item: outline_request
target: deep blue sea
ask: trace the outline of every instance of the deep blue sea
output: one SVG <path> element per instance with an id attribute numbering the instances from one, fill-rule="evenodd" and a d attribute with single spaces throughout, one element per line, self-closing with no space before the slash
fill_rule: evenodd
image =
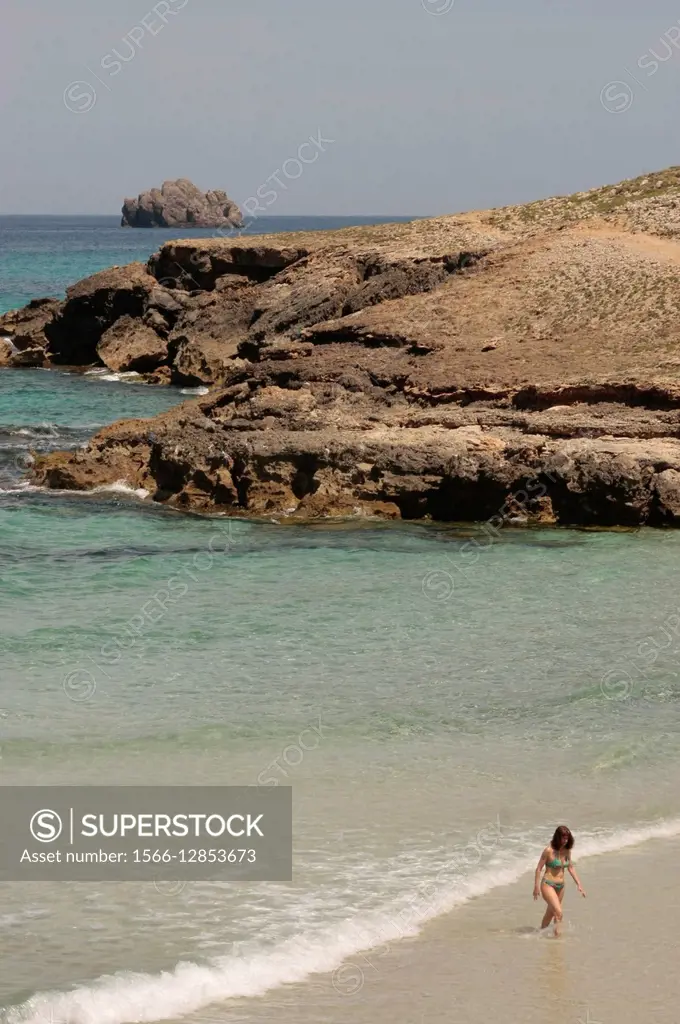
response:
<path id="1" fill-rule="evenodd" d="M 134 1021 L 373 1021 L 353 998 L 374 970 L 361 951 L 417 938 L 431 919 L 453 915 L 440 983 L 459 954 L 474 948 L 482 970 L 499 949 L 496 903 L 477 931 L 459 936 L 456 916 L 464 903 L 524 878 L 531 915 L 531 868 L 560 816 L 577 831 L 580 854 L 615 853 L 646 840 L 680 834 L 679 534 L 672 532 L 508 531 L 492 544 L 486 534 L 474 567 L 460 555 L 471 529 L 418 524 L 281 526 L 180 515 L 118 488 L 82 495 L 41 492 L 25 485 L 33 451 L 82 446 L 96 429 L 119 418 L 154 414 L 186 398 L 182 391 L 33 368 L 0 371 L 0 761 L 3 784 L 291 784 L 295 810 L 295 863 L 293 883 L 197 884 L 166 890 L 150 884 L 0 884 L 0 1023 L 5 1024 L 123 1024 Z M 120 229 L 116 217 L 1 217 L 0 222 L 0 310 L 63 290 L 77 279 L 108 266 L 146 258 L 173 232 Z M 131 635 L 129 623 L 175 576 L 187 580 L 184 595 Z M 256 226 L 266 232 L 344 226 L 371 218 L 263 218 Z M 559 991 L 564 977 L 552 961 L 533 974 L 551 978 Z M 312 994 L 327 1008 L 316 1016 L 299 1016 Z M 623 893 L 603 893 L 601 913 Z M 656 883 L 643 875 L 642 892 Z"/>

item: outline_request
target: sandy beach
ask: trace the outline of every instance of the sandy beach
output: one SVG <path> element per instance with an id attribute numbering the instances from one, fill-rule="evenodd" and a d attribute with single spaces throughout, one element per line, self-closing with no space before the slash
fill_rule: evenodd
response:
<path id="1" fill-rule="evenodd" d="M 498 1020 L 536 1024 L 557 1020 L 577 1024 L 677 1024 L 680 993 L 675 930 L 680 899 L 676 878 L 680 840 L 653 841 L 610 855 L 574 859 L 588 898 L 582 899 L 569 879 L 565 905 L 564 935 L 558 940 L 536 931 L 545 904 L 533 904 L 531 873 L 514 884 L 490 892 L 430 924 L 417 939 L 408 939 L 353 959 L 332 976 L 317 976 L 308 985 L 290 987 L 248 1006 L 249 1018 L 274 1022 L 336 1022 L 410 1024 Z"/>

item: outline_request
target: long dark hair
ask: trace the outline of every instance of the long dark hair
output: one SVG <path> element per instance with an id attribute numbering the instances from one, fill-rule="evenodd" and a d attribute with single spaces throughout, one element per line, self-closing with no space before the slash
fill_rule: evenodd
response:
<path id="1" fill-rule="evenodd" d="M 574 838 L 572 833 L 568 827 L 560 824 L 556 829 L 551 841 L 551 846 L 553 850 L 558 851 L 564 848 L 571 850 L 574 844 Z"/>

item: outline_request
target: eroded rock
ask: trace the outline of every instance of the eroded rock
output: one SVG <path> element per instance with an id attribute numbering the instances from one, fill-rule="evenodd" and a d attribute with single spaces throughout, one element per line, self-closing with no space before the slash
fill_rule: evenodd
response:
<path id="1" fill-rule="evenodd" d="M 670 523 L 680 522 L 680 470 L 668 468 L 657 474 L 654 479 L 654 484 L 660 505 L 661 513 Z"/>
<path id="2" fill-rule="evenodd" d="M 154 188 L 141 193 L 136 199 L 126 199 L 123 203 L 121 225 L 139 228 L 168 227 L 198 227 L 219 228 L 240 227 L 243 222 L 239 207 L 221 190 L 202 191 L 188 179 L 166 180 L 160 189 Z"/>
<path id="3" fill-rule="evenodd" d="M 97 354 L 105 365 L 115 371 L 126 371 L 149 372 L 155 370 L 167 361 L 168 353 L 168 343 L 152 328 L 127 315 L 118 319 L 102 336 L 97 348 Z"/>
<path id="4" fill-rule="evenodd" d="M 56 299 L 47 298 L 33 300 L 23 309 L 10 311 L 0 316 L 0 366 L 43 366 L 48 360 L 47 351 L 48 341 L 45 331 L 46 326 L 51 323 L 56 313 L 61 309 L 62 303 Z"/>
<path id="5" fill-rule="evenodd" d="M 104 333 L 123 316 L 140 320 L 146 309 L 148 300 L 157 283 L 140 262 L 123 267 L 116 267 L 92 275 L 68 289 L 65 301 L 45 328 L 50 359 L 56 364 L 87 365 L 97 362 L 97 347 Z"/>

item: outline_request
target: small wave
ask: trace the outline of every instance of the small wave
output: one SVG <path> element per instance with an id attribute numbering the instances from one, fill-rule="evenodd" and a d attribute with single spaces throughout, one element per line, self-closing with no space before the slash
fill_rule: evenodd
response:
<path id="1" fill-rule="evenodd" d="M 105 493 L 118 493 L 132 495 L 142 499 L 148 498 L 150 492 L 143 488 L 139 488 L 135 489 L 124 480 L 120 480 L 111 484 L 98 486 L 84 492 L 88 494 Z"/>
<path id="2" fill-rule="evenodd" d="M 33 492 L 48 489 L 33 485 L 26 481 L 19 483 L 16 487 L 4 488 L 0 487 L 0 495 L 22 494 L 29 492 Z"/>
<path id="3" fill-rule="evenodd" d="M 2 435 L 0 432 L 0 450 L 6 454 L 2 457 L 6 459 L 12 452 L 28 451 L 35 446 L 30 443 L 19 443 L 15 442 L 10 444 L 2 441 Z"/>
<path id="4" fill-rule="evenodd" d="M 22 482 L 15 487 L 6 489 L 0 488 L 0 495 L 30 492 L 41 492 L 55 496 L 66 496 L 70 498 L 87 497 L 95 494 L 116 493 L 129 495 L 143 500 L 147 498 L 150 492 L 143 488 L 134 488 L 124 481 L 118 481 L 111 484 L 98 486 L 85 491 L 80 491 L 69 489 L 54 488 Z"/>
<path id="5" fill-rule="evenodd" d="M 103 381 L 112 382 L 133 382 L 141 380 L 141 374 L 135 371 L 112 371 L 105 367 L 103 368 L 96 368 L 85 371 L 84 376 L 94 376 Z"/>
<path id="6" fill-rule="evenodd" d="M 200 386 L 196 387 L 188 387 L 180 389 L 180 394 L 189 395 L 196 395 L 201 396 L 209 393 L 210 389 L 204 386 Z"/>
<path id="7" fill-rule="evenodd" d="M 0 438 L 33 438 L 43 440 L 59 440 L 63 437 L 71 435 L 78 436 L 103 426 L 99 423 L 90 423 L 79 425 L 64 425 L 47 422 L 33 424 L 0 424 Z"/>
<path id="8" fill-rule="evenodd" d="M 70 428 L 60 428 L 52 424 L 46 423 L 28 426 L 16 427 L 0 427 L 0 434 L 6 434 L 11 437 L 19 436 L 19 437 L 42 438 L 57 438 L 62 430 L 65 432 Z"/>
<path id="9" fill-rule="evenodd" d="M 93 983 L 65 993 L 54 992 L 38 993 L 20 1006 L 8 1008 L 0 1018 L 4 1024 L 53 1024 L 54 1020 L 67 1020 L 72 1024 L 123 1024 L 128 1021 L 153 1022 L 196 1012 L 209 1005 L 235 998 L 256 997 L 283 985 L 302 982 L 314 974 L 327 973 L 342 968 L 334 980 L 351 988 L 353 975 L 360 968 L 345 961 L 356 954 L 398 939 L 416 936 L 427 922 L 475 898 L 517 881 L 535 868 L 535 853 L 516 856 L 509 865 L 505 857 L 502 866 L 492 866 L 455 882 L 441 883 L 441 891 L 416 907 L 413 901 L 393 905 L 342 924 L 309 931 L 293 937 L 268 950 L 255 951 L 247 955 L 222 956 L 204 965 L 181 961 L 171 970 L 156 975 L 125 972 L 101 977 Z M 579 859 L 618 851 L 656 839 L 680 836 L 680 819 L 586 837 L 579 844 Z"/>

